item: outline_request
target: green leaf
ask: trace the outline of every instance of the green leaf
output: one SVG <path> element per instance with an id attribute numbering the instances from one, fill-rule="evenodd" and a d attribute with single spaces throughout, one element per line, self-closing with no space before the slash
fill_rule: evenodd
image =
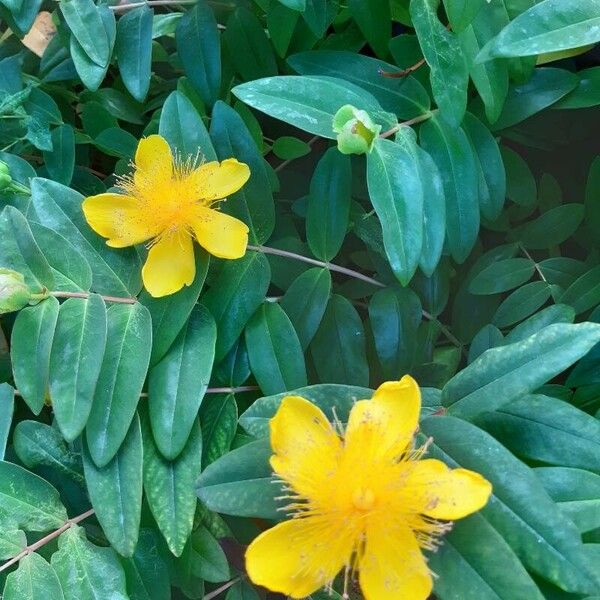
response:
<path id="1" fill-rule="evenodd" d="M 423 239 L 423 193 L 414 156 L 400 145 L 385 139 L 380 139 L 375 142 L 374 152 L 367 157 L 367 181 L 370 199 L 381 222 L 384 245 L 390 266 L 402 285 L 407 285 L 417 268 L 421 254 Z"/>
<path id="2" fill-rule="evenodd" d="M 252 243 L 263 244 L 272 234 L 275 224 L 275 216 L 273 196 L 263 158 L 258 150 L 254 141 L 243 120 L 236 111 L 219 100 L 214 107 L 211 124 L 210 133 L 219 159 L 224 160 L 233 156 L 250 167 L 250 178 L 240 190 L 230 195 L 228 201 L 222 205 L 223 211 L 245 222 L 250 227 L 250 238 Z"/>
<path id="3" fill-rule="evenodd" d="M 348 228 L 350 213 L 352 176 L 350 157 L 341 154 L 336 148 L 331 148 L 322 157 L 316 167 L 311 180 L 306 219 L 306 233 L 307 241 L 312 253 L 322 261 L 328 262 L 336 256 L 342 245 Z"/>
<path id="4" fill-rule="evenodd" d="M 556 109 L 573 109 L 593 107 L 600 105 L 600 66 L 596 66 L 578 72 L 579 82 L 576 88 L 552 107 Z"/>
<path id="5" fill-rule="evenodd" d="M 369 367 L 366 357 L 365 333 L 361 320 L 357 312 L 348 299 L 341 295 L 333 294 L 330 299 L 320 325 L 313 339 L 310 347 L 316 370 L 320 380 L 324 382 L 340 383 L 367 387 L 369 380 Z"/>
<path id="6" fill-rule="evenodd" d="M 212 106 L 218 97 L 221 84 L 221 63 L 219 34 L 216 21 L 212 10 L 206 1 L 201 0 L 188 10 L 178 22 L 176 32 L 176 39 L 178 55 L 183 65 L 186 75 L 207 106 Z"/>
<path id="7" fill-rule="evenodd" d="M 107 330 L 106 309 L 101 296 L 93 294 L 88 299 L 70 298 L 60 306 L 50 357 L 49 378 L 50 395 L 56 420 L 65 439 L 72 441 L 82 432 L 89 416 L 99 375 L 105 348 Z"/>
<path id="8" fill-rule="evenodd" d="M 59 5 L 64 18 L 67 23 L 72 34 L 89 59 L 101 67 L 107 66 L 110 56 L 109 38 L 106 34 L 100 8 L 94 4 L 93 0 L 62 0 Z"/>
<path id="9" fill-rule="evenodd" d="M 268 5 L 266 18 L 268 33 L 273 46 L 279 57 L 284 58 L 287 52 L 300 16 L 299 12 L 287 7 L 284 3 L 273 2 Z"/>
<path id="10" fill-rule="evenodd" d="M 306 0 L 306 6 L 305 10 L 302 14 L 303 19 L 315 37 L 321 37 L 326 31 L 328 26 L 331 22 L 329 7 L 327 0 Z"/>
<path id="11" fill-rule="evenodd" d="M 411 370 L 415 355 L 417 339 L 417 331 L 422 318 L 421 302 L 416 294 L 410 289 L 397 288 L 381 290 L 373 295 L 369 303 L 369 316 L 376 350 L 382 369 L 383 376 L 387 380 L 397 380 Z"/>
<path id="12" fill-rule="evenodd" d="M 478 333 L 474 336 L 469 348 L 468 359 L 468 363 L 471 363 L 487 350 L 503 344 L 504 340 L 504 337 L 501 331 L 495 326 L 491 324 L 488 324 L 480 329 Z"/>
<path id="13" fill-rule="evenodd" d="M 142 500 L 142 483 L 143 449 L 139 418 L 136 416 L 123 443 L 114 457 L 108 464 L 100 468 L 95 465 L 84 444 L 83 461 L 87 490 L 97 518 L 112 547 L 123 556 L 132 556 L 137 543 L 140 523 Z"/>
<path id="14" fill-rule="evenodd" d="M 64 185 L 69 185 L 73 176 L 75 160 L 75 134 L 72 126 L 67 124 L 63 124 L 53 130 L 51 134 L 52 146 L 52 151 L 42 152 L 46 168 L 51 178 Z"/>
<path id="15" fill-rule="evenodd" d="M 356 22 L 371 47 L 378 56 L 385 57 L 388 53 L 388 45 L 391 35 L 391 18 L 389 0 L 349 0 L 348 7 L 350 13 Z"/>
<path id="16" fill-rule="evenodd" d="M 547 249 L 565 242 L 573 235 L 583 221 L 584 215 L 584 204 L 572 203 L 557 206 L 540 215 L 537 219 L 528 222 L 510 232 L 509 239 L 518 240 L 528 249 Z"/>
<path id="17" fill-rule="evenodd" d="M 94 143 L 103 153 L 119 158 L 123 158 L 129 161 L 133 160 L 137 145 L 137 140 L 132 134 L 118 127 L 114 127 L 104 130 L 95 138 Z"/>
<path id="18" fill-rule="evenodd" d="M 25 420 L 18 423 L 14 430 L 13 445 L 15 452 L 23 464 L 31 470 L 41 466 L 50 468 L 70 478 L 77 483 L 83 483 L 81 456 L 69 448 L 57 428 L 35 421 Z"/>
<path id="19" fill-rule="evenodd" d="M 141 261 L 134 248 L 124 249 L 113 249 L 106 246 L 105 240 L 92 231 L 85 219 L 81 206 L 83 196 L 71 189 L 46 179 L 36 178 L 31 181 L 32 194 L 30 208 L 33 212 L 29 216 L 31 220 L 41 224 L 65 237 L 82 255 L 88 262 L 92 270 L 93 278 L 93 289 L 100 294 L 123 296 L 135 295 L 141 288 Z"/>
<path id="20" fill-rule="evenodd" d="M 237 430 L 238 412 L 234 394 L 212 394 L 205 398 L 200 411 L 200 421 L 202 430 L 203 446 L 203 465 L 208 465 L 229 451 Z"/>
<path id="21" fill-rule="evenodd" d="M 544 487 L 553 500 L 558 503 L 559 507 L 567 517 L 573 521 L 581 532 L 591 531 L 600 527 L 600 475 L 581 469 L 565 467 L 542 467 L 535 469 L 535 474 L 541 481 Z"/>
<path id="22" fill-rule="evenodd" d="M 437 10 L 441 0 L 412 0 L 410 4 L 410 15 L 418 36 L 419 42 L 425 58 L 431 69 L 430 79 L 434 98 L 440 110 L 441 115 L 452 127 L 456 127 L 461 123 L 466 109 L 467 101 L 468 72 L 466 62 L 455 34 L 447 30 L 437 17 Z"/>
<path id="23" fill-rule="evenodd" d="M 524 285 L 520 287 L 508 296 L 497 309 L 492 319 L 494 324 L 498 327 L 508 327 L 528 317 L 544 305 L 551 295 L 551 287 L 545 281 L 536 281 Z"/>
<path id="24" fill-rule="evenodd" d="M 508 21 L 508 17 L 502 3 L 482 2 L 475 0 L 471 5 L 480 4 L 480 10 L 470 24 L 462 31 L 458 32 L 458 39 L 466 60 L 470 76 L 484 105 L 487 118 L 490 123 L 494 123 L 501 113 L 508 90 L 510 65 L 506 60 L 496 59 L 481 63 L 476 62 L 476 57 L 483 46 L 500 31 Z M 454 6 L 455 2 L 446 0 L 444 4 L 448 7 Z"/>
<path id="25" fill-rule="evenodd" d="M 578 83 L 577 75 L 563 69 L 545 67 L 535 69 L 531 78 L 525 83 L 521 83 L 510 87 L 501 114 L 493 125 L 494 131 L 510 127 L 532 116 L 555 103 L 574 89 Z"/>
<path id="26" fill-rule="evenodd" d="M 103 597 L 113 600 L 126 600 L 125 576 L 114 549 L 98 547 L 87 540 L 83 528 L 77 526 L 73 526 L 60 535 L 58 542 L 59 550 L 52 555 L 51 564 L 57 574 L 66 600 L 96 600 Z"/>
<path id="27" fill-rule="evenodd" d="M 332 125 L 334 116 L 342 106 L 349 104 L 368 112 L 372 119 L 386 130 L 393 126 L 396 121 L 394 116 L 384 111 L 372 95 L 356 86 L 332 77 L 304 76 L 276 76 L 249 82 L 234 87 L 232 91 L 237 97 L 250 106 L 312 134 L 331 139 L 336 137 Z"/>
<path id="28" fill-rule="evenodd" d="M 446 212 L 444 192 L 442 180 L 439 170 L 430 155 L 417 145 L 414 131 L 408 127 L 404 127 L 397 133 L 395 141 L 411 154 L 423 191 L 423 243 L 419 263 L 420 268 L 426 276 L 431 276 L 438 265 L 442 252 L 445 238 L 446 220 Z"/>
<path id="29" fill-rule="evenodd" d="M 117 55 L 117 62 L 123 83 L 131 95 L 140 102 L 144 101 L 149 89 L 151 74 L 152 52 L 152 30 L 153 12 L 144 5 L 125 14 L 118 19 L 115 51 Z"/>
<path id="30" fill-rule="evenodd" d="M 242 6 L 238 6 L 228 19 L 223 35 L 223 39 L 235 71 L 245 80 L 249 81 L 277 74 L 277 65 L 271 45 L 259 20 L 251 11 Z"/>
<path id="31" fill-rule="evenodd" d="M 166 100 L 161 112 L 159 132 L 169 143 L 173 152 L 178 154 L 184 159 L 197 157 L 199 152 L 204 160 L 209 161 L 216 160 L 217 158 L 207 130 L 200 116 L 189 99 L 179 91 L 173 91 Z"/>
<path id="32" fill-rule="evenodd" d="M 191 539 L 191 548 L 194 554 L 193 561 L 193 570 L 195 575 L 204 580 L 211 582 L 219 582 L 226 581 L 230 576 L 230 571 L 227 558 L 219 543 L 206 527 L 201 526 L 193 532 Z"/>
<path id="33" fill-rule="evenodd" d="M 506 541 L 527 569 L 548 579 L 566 591 L 585 593 L 595 589 L 592 575 L 586 568 L 580 536 L 572 523 L 563 517 L 558 507 L 552 502 L 531 469 L 524 464 L 486 433 L 469 423 L 452 417 L 433 416 L 422 420 L 421 427 L 423 434 L 435 438 L 430 453 L 452 466 L 458 466 L 472 470 L 484 476 L 493 485 L 493 495 L 487 505 L 479 513 Z"/>
<path id="34" fill-rule="evenodd" d="M 116 23 L 114 13 L 106 6 L 101 6 L 96 9 L 100 17 L 102 26 L 100 32 L 103 28 L 109 46 L 106 61 L 102 63 L 98 63 L 90 57 L 75 35 L 72 35 L 70 41 L 70 52 L 76 71 L 86 88 L 92 91 L 97 91 L 107 73 L 116 37 Z M 69 0 L 73 3 L 79 0 Z"/>
<path id="35" fill-rule="evenodd" d="M 37 292 L 41 292 L 44 287 L 52 289 L 54 281 L 50 267 L 35 240 L 26 219 L 21 212 L 11 206 L 5 206 L 0 215 L 0 267 L 11 269 L 20 273 L 24 276 L 26 284 Z"/>
<path id="36" fill-rule="evenodd" d="M 262 439 L 247 444 L 230 452 L 208 466 L 201 475 L 197 484 L 197 494 L 201 501 L 211 510 L 228 515 L 254 517 L 277 520 L 283 516 L 280 510 L 281 502 L 274 499 L 281 494 L 281 486 L 277 484 L 272 474 L 269 458 L 272 452 L 268 439 Z"/>
<path id="37" fill-rule="evenodd" d="M 0 461 L 0 500 L 3 511 L 10 515 L 10 519 L 15 523 L 16 527 L 29 531 L 46 531 L 56 529 L 63 525 L 67 518 L 67 514 L 56 489 L 42 478 L 13 463 Z"/>
<path id="38" fill-rule="evenodd" d="M 144 459 L 144 489 L 151 512 L 172 553 L 176 556 L 180 556 L 192 530 L 196 503 L 194 487 L 201 471 L 202 440 L 200 426 L 196 420 L 185 447 L 175 461 L 169 461 L 162 457 L 155 445 L 147 422 L 143 421 Z"/>
<path id="39" fill-rule="evenodd" d="M 379 102 L 384 110 L 389 110 L 403 119 L 411 119 L 428 111 L 431 105 L 427 91 L 415 78 L 410 76 L 400 79 L 391 79 L 380 76 L 380 71 L 391 72 L 398 70 L 395 66 L 380 60 L 352 52 L 345 52 L 337 50 L 313 50 L 296 54 L 287 59 L 290 66 L 302 75 L 326 75 L 330 77 L 338 77 L 357 85 L 373 95 Z"/>
<path id="40" fill-rule="evenodd" d="M 0 384 L 0 460 L 4 460 L 5 451 L 12 422 L 14 410 L 14 388 L 6 383 Z"/>
<path id="41" fill-rule="evenodd" d="M 534 600 L 543 600 L 541 593 L 503 536 L 479 513 L 453 523 L 452 531 L 444 536 L 443 543 L 437 551 L 429 555 L 429 566 L 438 576 L 435 580 L 434 589 L 436 596 L 441 600 L 456 600 L 468 598 L 488 598 L 496 600 L 512 600 L 519 598 Z M 473 540 L 485 540 L 480 544 L 474 544 Z"/>
<path id="42" fill-rule="evenodd" d="M 252 315 L 264 300 L 270 280 L 270 270 L 268 262 L 262 253 L 256 252 L 249 252 L 241 259 L 234 261 L 227 261 L 220 273 L 202 299 L 202 303 L 209 309 L 217 324 L 217 339 L 215 351 L 215 362 L 222 360 L 232 347 L 241 334 L 246 324 Z"/>
<path id="43" fill-rule="evenodd" d="M 165 356 L 150 371 L 148 378 L 148 401 L 150 421 L 155 442 L 162 455 L 169 460 L 175 460 L 183 450 L 192 431 L 205 392 L 208 386 L 214 359 L 215 343 L 217 331 L 213 317 L 206 307 L 198 304 L 193 310 L 188 321 Z"/>
<path id="44" fill-rule="evenodd" d="M 150 363 L 153 367 L 162 359 L 186 323 L 192 310 L 196 303 L 205 280 L 209 264 L 209 255 L 195 244 L 195 263 L 196 275 L 190 286 L 186 286 L 178 293 L 158 298 L 154 298 L 145 290 L 140 294 L 139 301 L 148 308 L 152 319 L 152 349 Z"/>
<path id="45" fill-rule="evenodd" d="M 293 160 L 309 154 L 311 150 L 310 145 L 303 141 L 293 136 L 281 136 L 274 141 L 272 150 L 275 155 L 282 160 Z"/>
<path id="46" fill-rule="evenodd" d="M 513 289 L 527 282 L 533 275 L 535 268 L 535 264 L 529 258 L 512 258 L 497 261 L 485 268 L 474 277 L 469 286 L 469 292 L 478 295 L 484 295 L 500 293 Z"/>
<path id="47" fill-rule="evenodd" d="M 10 520 L 10 518 L 3 517 L 2 524 L 2 530 L 0 530 L 0 559 L 3 561 L 14 557 L 23 551 L 27 545 L 27 541 L 25 533 L 17 528 Z"/>
<path id="48" fill-rule="evenodd" d="M 242 580 L 231 587 L 228 591 L 225 600 L 260 600 L 260 597 L 254 587 L 246 581 Z M 338 597 L 336 592 L 332 590 L 332 595 L 325 598 L 321 598 L 318 600 L 337 600 Z M 314 595 L 310 598 L 317 599 Z"/>
<path id="49" fill-rule="evenodd" d="M 541 395 L 530 395 L 513 402 L 492 413 L 480 415 L 476 422 L 517 456 L 540 463 L 586 469 L 600 474 L 600 420 L 563 401 Z"/>
<path id="50" fill-rule="evenodd" d="M 306 370 L 302 348 L 292 324 L 284 311 L 278 304 L 265 302 L 257 310 L 246 326 L 245 331 L 245 338 L 251 369 L 262 391 L 267 394 L 272 394 L 301 387 L 307 384 Z"/>
<path id="51" fill-rule="evenodd" d="M 54 231 L 35 222 L 31 222 L 30 227 L 36 241 L 50 265 L 54 278 L 53 291 L 88 291 L 92 284 L 92 272 L 89 264 L 86 259 L 65 237 Z"/>
<path id="52" fill-rule="evenodd" d="M 549 325 L 560 323 L 572 323 L 575 318 L 575 312 L 571 307 L 564 304 L 557 304 L 546 308 L 533 315 L 520 324 L 515 327 L 506 335 L 506 343 L 514 343 L 525 339 L 534 334 L 539 332 Z"/>
<path id="53" fill-rule="evenodd" d="M 462 129 L 453 129 L 435 116 L 422 125 L 420 131 L 420 139 L 424 148 L 431 156 L 439 169 L 442 179 L 446 203 L 446 225 L 448 245 L 454 260 L 460 263 L 465 261 L 475 243 L 479 229 L 478 191 L 479 177 L 473 152 L 468 138 Z"/>
<path id="54" fill-rule="evenodd" d="M 593 231 L 600 231 L 600 202 L 597 201 L 597 191 L 600 186 L 600 157 L 596 157 L 590 166 L 585 189 L 585 218 L 589 228 Z"/>
<path id="55" fill-rule="evenodd" d="M 295 329 L 303 351 L 307 349 L 317 330 L 325 312 L 331 291 L 331 275 L 328 269 L 312 268 L 299 275 L 289 287 L 280 301 L 280 305 L 287 314 Z"/>
<path id="56" fill-rule="evenodd" d="M 56 573 L 50 564 L 41 556 L 35 553 L 29 553 L 19 561 L 17 570 L 8 575 L 2 596 L 6 600 L 36 600 L 40 598 L 52 598 L 52 600 L 63 600 L 64 598 L 60 583 Z"/>
<path id="57" fill-rule="evenodd" d="M 537 185 L 531 170 L 525 160 L 518 154 L 510 148 L 502 146 L 501 153 L 505 168 L 507 183 L 506 195 L 517 205 L 525 207 L 532 207 L 536 205 L 537 201 Z"/>
<path id="58" fill-rule="evenodd" d="M 86 426 L 86 438 L 89 454 L 97 467 L 105 467 L 115 456 L 126 436 L 132 422 L 148 369 L 152 342 L 151 321 L 149 311 L 142 305 L 138 303 L 132 305 L 114 304 L 107 310 L 107 335 L 106 348 L 94 394 L 92 407 Z"/>
<path id="59" fill-rule="evenodd" d="M 560 298 L 560 302 L 572 306 L 578 314 L 586 311 L 600 303 L 600 265 L 597 265 L 581 276 L 572 284 L 567 288 Z"/>
<path id="60" fill-rule="evenodd" d="M 23 309 L 18 314 L 13 327 L 11 339 L 11 359 L 14 379 L 22 397 L 35 415 L 39 414 L 43 407 L 48 386 L 49 365 L 51 347 L 59 311 L 59 303 L 55 298 L 51 297 L 37 305 Z"/>
<path id="61" fill-rule="evenodd" d="M 584 323 L 575 325 L 561 323 L 547 326 L 537 333 L 521 341 L 488 350 L 476 360 L 452 378 L 442 389 L 442 402 L 453 415 L 468 419 L 472 418 L 480 413 L 494 410 L 536 389 L 566 369 L 583 356 L 600 340 L 600 324 Z"/>
<path id="62" fill-rule="evenodd" d="M 470 113 L 466 113 L 463 124 L 463 129 L 470 141 L 479 173 L 479 204 L 482 216 L 491 221 L 495 221 L 501 214 L 504 204 L 506 193 L 506 175 L 503 160 L 497 142 L 486 126 Z"/>
<path id="63" fill-rule="evenodd" d="M 139 538 L 133 557 L 120 560 L 125 572 L 127 583 L 127 589 L 130 600 L 171 600 L 169 573 L 166 565 L 159 553 L 157 536 L 152 529 L 140 529 Z"/>
<path id="64" fill-rule="evenodd" d="M 545 0 L 527 10 L 515 19 L 494 39 L 483 49 L 477 60 L 483 61 L 495 56 L 527 56 L 580 47 L 600 41 L 600 17 L 597 0 L 578 0 L 576 7 L 568 0 Z"/>

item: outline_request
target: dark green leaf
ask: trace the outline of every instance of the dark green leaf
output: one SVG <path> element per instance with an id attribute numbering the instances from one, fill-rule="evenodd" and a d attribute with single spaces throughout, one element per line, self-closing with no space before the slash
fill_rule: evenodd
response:
<path id="1" fill-rule="evenodd" d="M 499 327 L 508 327 L 526 318 L 535 312 L 544 305 L 551 295 L 551 287 L 545 281 L 537 281 L 523 285 L 508 296 L 502 303 L 496 311 L 493 318 L 493 323 Z"/>
<path id="2" fill-rule="evenodd" d="M 5 451 L 12 422 L 14 410 L 14 388 L 8 384 L 4 383 L 0 385 L 0 460 L 4 460 Z"/>
<path id="3" fill-rule="evenodd" d="M 72 125 L 64 124 L 54 129 L 51 134 L 52 144 L 52 151 L 43 153 L 44 160 L 46 168 L 50 176 L 59 183 L 66 185 L 70 183 L 73 175 L 75 160 L 75 135 Z"/>
<path id="4" fill-rule="evenodd" d="M 238 411 L 236 402 L 233 394 L 212 394 L 205 398 L 200 411 L 200 421 L 202 430 L 203 446 L 203 465 L 208 465 L 228 452 L 230 448 L 237 429 Z"/>
<path id="5" fill-rule="evenodd" d="M 600 66 L 596 66 L 578 72 L 579 82 L 576 88 L 552 107 L 558 109 L 574 109 L 598 106 L 600 103 Z"/>
<path id="6" fill-rule="evenodd" d="M 469 285 L 469 292 L 478 295 L 484 295 L 500 293 L 512 289 L 521 285 L 528 281 L 532 276 L 534 272 L 535 266 L 532 260 L 524 258 L 510 258 L 493 263 L 476 275 Z"/>
<path id="7" fill-rule="evenodd" d="M 581 276 L 572 284 L 567 289 L 560 297 L 560 302 L 572 306 L 578 314 L 596 306 L 600 301 L 600 265 L 597 265 Z"/>
<path id="8" fill-rule="evenodd" d="M 388 52 L 388 45 L 391 35 L 391 19 L 389 2 L 386 0 L 349 0 L 348 7 L 350 13 L 358 25 L 365 38 L 376 54 L 382 57 L 386 56 Z"/>

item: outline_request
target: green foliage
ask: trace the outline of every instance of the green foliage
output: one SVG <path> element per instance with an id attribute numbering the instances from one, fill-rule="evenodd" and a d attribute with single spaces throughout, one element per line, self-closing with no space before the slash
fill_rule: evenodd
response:
<path id="1" fill-rule="evenodd" d="M 600 129 L 599 0 L 267 0 L 140 3 L 103 0 L 0 0 L 0 274 L 0 490 L 0 548 L 2 597 L 8 600 L 165 600 L 172 598 L 271 599 L 244 574 L 243 548 L 272 523 L 285 519 L 289 493 L 273 475 L 268 425 L 286 395 L 302 395 L 342 427 L 356 401 L 370 398 L 379 384 L 411 374 L 422 388 L 420 438 L 432 438 L 427 455 L 480 473 L 494 485 L 492 499 L 481 511 L 455 524 L 436 552 L 426 552 L 438 600 L 589 599 L 600 597 L 600 163 L 597 133 Z M 131 170 L 140 138 L 163 135 L 180 164 L 236 159 L 250 167 L 249 181 L 217 207 L 248 225 L 250 246 L 240 260 L 224 260 L 195 245 L 195 279 L 176 294 L 155 299 L 142 287 L 142 267 L 153 241 L 125 248 L 111 247 L 89 225 L 81 208 L 85 197 L 116 192 Z M 38 56 L 26 38 L 40 10 L 48 11 L 57 30 Z M 343 582 L 336 580 L 331 591 L 316 592 L 311 599 L 342 598 Z"/>

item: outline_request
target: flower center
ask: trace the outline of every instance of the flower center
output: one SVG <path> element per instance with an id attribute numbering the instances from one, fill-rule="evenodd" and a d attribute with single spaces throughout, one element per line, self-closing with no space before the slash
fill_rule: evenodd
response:
<path id="1" fill-rule="evenodd" d="M 352 497 L 352 502 L 355 508 L 361 511 L 367 511 L 371 510 L 374 506 L 375 502 L 375 495 L 371 489 L 367 488 L 358 488 L 353 491 Z"/>

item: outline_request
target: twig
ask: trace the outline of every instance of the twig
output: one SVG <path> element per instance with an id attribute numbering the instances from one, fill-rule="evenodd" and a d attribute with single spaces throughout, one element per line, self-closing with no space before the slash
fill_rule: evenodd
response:
<path id="1" fill-rule="evenodd" d="M 543 273 L 538 264 L 520 242 L 519 244 L 519 248 L 521 251 L 527 258 L 533 262 L 535 270 L 539 275 L 542 280 L 546 283 L 548 283 L 546 278 Z"/>
<path id="2" fill-rule="evenodd" d="M 236 578 L 229 581 L 222 585 L 218 588 L 203 596 L 203 600 L 211 600 L 219 595 L 224 591 L 225 591 L 237 583 L 241 581 L 244 577 L 240 576 Z"/>
<path id="3" fill-rule="evenodd" d="M 72 519 L 68 519 L 60 528 L 54 531 L 32 544 L 28 546 L 20 553 L 0 566 L 0 572 L 4 571 L 27 555 L 35 551 L 43 546 L 47 543 L 59 536 L 73 525 L 78 523 L 95 513 L 94 509 L 89 509 L 89 510 L 77 516 Z"/>
<path id="4" fill-rule="evenodd" d="M 55 291 L 51 291 L 46 294 L 58 298 L 89 298 L 91 293 L 87 292 L 69 292 Z M 126 297 L 106 296 L 102 295 L 103 300 L 107 302 L 133 304 L 137 303 L 139 301 L 135 298 L 131 297 Z"/>
<path id="5" fill-rule="evenodd" d="M 418 69 L 426 63 L 425 58 L 423 58 L 413 65 L 407 68 L 400 71 L 395 72 L 385 71 L 383 69 L 379 68 L 379 74 L 386 78 L 403 78 L 409 75 Z"/>
<path id="6" fill-rule="evenodd" d="M 146 1 L 136 2 L 125 4 L 121 4 L 108 7 L 115 12 L 123 12 L 132 9 L 145 6 L 151 7 L 154 6 L 166 6 L 187 5 L 196 4 L 199 0 L 148 0 Z"/>

